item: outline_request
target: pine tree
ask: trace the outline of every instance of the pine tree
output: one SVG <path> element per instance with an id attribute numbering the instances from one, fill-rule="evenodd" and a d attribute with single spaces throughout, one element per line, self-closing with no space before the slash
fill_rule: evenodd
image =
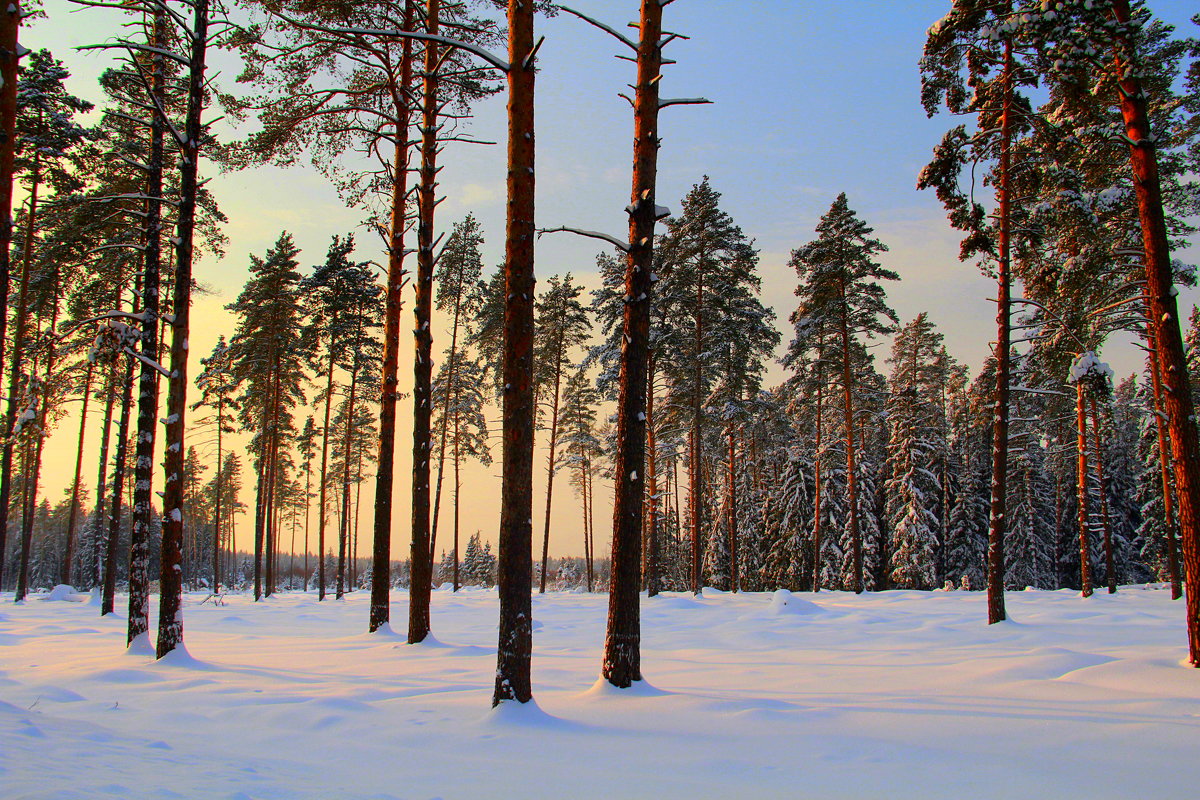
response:
<path id="1" fill-rule="evenodd" d="M 558 467 L 558 442 L 561 417 L 562 388 L 564 377 L 574 364 L 573 354 L 590 338 L 590 320 L 586 309 L 579 299 L 583 289 L 573 282 L 569 272 L 565 277 L 551 276 L 548 287 L 539 300 L 535 333 L 534 378 L 536 383 L 539 412 L 543 419 L 543 426 L 549 429 L 547 464 L 547 483 L 539 593 L 545 592 L 553 492 L 553 479 Z"/>
<path id="2" fill-rule="evenodd" d="M 1035 17 L 1048 48 L 1052 82 L 1071 85 L 1089 93 L 1108 95 L 1121 106 L 1122 124 L 1109 141 L 1127 147 L 1141 227 L 1150 326 L 1161 371 L 1179 504 L 1179 516 L 1187 585 L 1187 623 L 1191 664 L 1200 668 L 1200 444 L 1193 420 L 1195 411 L 1189 386 L 1174 281 L 1157 145 L 1160 130 L 1152 129 L 1152 107 L 1169 99 L 1144 60 L 1147 26 L 1154 22 L 1143 4 L 1126 0 L 1101 0 L 1064 6 L 1051 16 L 1043 10 Z"/>
<path id="3" fill-rule="evenodd" d="M 588 592 L 592 591 L 594 563 L 592 497 L 598 460 L 602 453 L 601 443 L 596 435 L 596 406 L 600 398 L 584 368 L 571 371 L 564 390 L 562 420 L 562 452 L 555 469 L 571 469 L 571 482 L 581 499 L 581 516 L 584 535 L 584 572 Z M 656 557 L 652 550 L 646 558 Z"/>
<path id="4" fill-rule="evenodd" d="M 858 337 L 869 339 L 891 331 L 897 315 L 887 306 L 881 280 L 896 280 L 899 276 L 874 261 L 887 246 L 870 236 L 874 231 L 856 216 L 842 193 L 817 225 L 818 238 L 792 252 L 791 263 L 800 280 L 796 293 L 801 301 L 794 318 L 797 332 L 788 355 L 795 360 L 806 350 L 828 347 L 819 358 L 831 361 L 830 382 L 840 381 L 842 398 L 842 428 L 846 489 L 846 534 L 851 550 L 850 587 L 860 592 L 865 587 L 862 520 L 858 483 L 860 479 L 856 457 L 863 442 L 855 417 L 864 407 L 858 389 L 865 385 L 856 374 L 856 367 L 871 363 Z M 826 332 L 829 337 L 827 345 L 819 341 Z"/>
<path id="5" fill-rule="evenodd" d="M 665 314 L 673 323 L 658 349 L 663 371 L 672 384 L 670 401 L 688 429 L 689 517 L 691 541 L 691 589 L 699 593 L 703 582 L 702 547 L 709 525 L 703 499 L 707 496 L 703 444 L 711 426 L 707 399 L 721 376 L 722 356 L 727 354 L 723 338 L 730 329 L 726 322 L 741 315 L 743 298 L 754 293 L 754 272 L 758 256 L 750 240 L 719 205 L 721 195 L 714 190 L 706 177 L 684 197 L 680 216 L 666 220 L 667 229 L 658 246 L 661 282 L 656 289 Z"/>
<path id="6" fill-rule="evenodd" d="M 255 538 L 255 599 L 262 597 L 264 586 L 264 557 L 267 567 L 273 562 L 275 537 L 273 492 L 278 483 L 280 458 L 294 425 L 293 409 L 304 402 L 303 387 L 310 350 L 302 323 L 305 314 L 301 296 L 297 257 L 299 253 L 289 233 L 284 232 L 263 258 L 251 254 L 250 278 L 235 302 L 227 307 L 239 317 L 238 327 L 229 344 L 229 357 L 234 375 L 241 390 L 239 416 L 243 429 L 255 432 L 249 447 L 255 458 L 256 487 Z M 268 593 L 273 589 L 268 579 L 265 585 Z"/>
<path id="7" fill-rule="evenodd" d="M 438 413 L 433 420 L 434 426 L 446 428 L 453 469 L 453 548 L 449 555 L 452 559 L 451 570 L 454 591 L 459 587 L 459 541 L 461 493 L 462 489 L 461 465 L 464 458 L 472 458 L 487 466 L 492 460 L 488 442 L 488 427 L 484 412 L 485 398 L 483 367 L 470 352 L 461 352 L 454 361 L 443 362 L 433 386 L 433 400 Z M 447 573 L 443 571 L 440 579 L 444 579 Z"/>
<path id="8" fill-rule="evenodd" d="M 11 179 L 14 174 L 22 179 L 28 198 L 20 225 L 23 229 L 20 273 L 11 350 L 6 354 L 9 373 L 7 401 L 3 427 L 3 449 L 0 455 L 0 581 L 4 575 L 10 497 L 12 482 L 12 455 L 18 434 L 18 403 L 34 381 L 34 370 L 24 366 L 32 336 L 29 332 L 36 253 L 40 245 L 37 235 L 41 229 L 39 200 L 45 205 L 43 194 L 49 188 L 52 202 L 79 189 L 79 181 L 70 170 L 69 152 L 90 136 L 74 117 L 91 109 L 92 105 L 68 93 L 64 84 L 70 73 L 47 50 L 32 53 L 15 92 L 15 136 L 13 141 L 18 153 L 5 169 L 0 185 L 8 189 L 9 202 L 1 212 L 6 220 L 0 241 L 11 241 Z M 16 601 L 23 600 L 27 590 L 27 571 L 32 539 L 32 497 L 27 499 L 21 529 L 21 562 L 17 573 Z M 4 294 L 7 299 L 9 249 L 4 252 Z M 34 460 L 32 482 L 36 493 L 41 455 Z M 44 424 L 25 427 L 44 435 Z M 37 412 L 44 418 L 44 403 Z"/>
<path id="9" fill-rule="evenodd" d="M 230 513 L 230 508 L 223 508 L 224 493 L 222 482 L 224 475 L 224 435 L 234 433 L 235 429 L 227 416 L 237 409 L 237 401 L 233 395 L 236 390 L 236 382 L 228 344 L 222 334 L 209 357 L 200 359 L 203 370 L 194 380 L 201 394 L 193 409 L 204 408 L 211 409 L 211 420 L 200 419 L 196 424 L 200 426 L 210 423 L 216 431 L 216 462 L 218 467 L 214 477 L 212 571 L 213 577 L 212 588 L 213 594 L 219 594 L 222 574 L 221 566 L 222 556 L 220 544 L 224 521 L 221 512 Z"/>
<path id="10" fill-rule="evenodd" d="M 458 386 L 465 385 L 459 380 L 458 365 L 466 356 L 464 344 L 471 339 L 483 299 L 480 289 L 483 262 L 479 251 L 484 241 L 479 224 L 473 215 L 469 215 L 456 224 L 437 263 L 435 304 L 438 310 L 450 315 L 450 344 L 435 381 L 434 389 L 435 395 L 441 386 L 440 401 L 435 400 L 435 408 L 440 410 L 440 420 L 435 421 L 434 426 L 439 432 L 437 470 L 430 530 L 430 553 L 435 551 L 439 522 L 446 451 L 452 415 L 447 412 Z"/>

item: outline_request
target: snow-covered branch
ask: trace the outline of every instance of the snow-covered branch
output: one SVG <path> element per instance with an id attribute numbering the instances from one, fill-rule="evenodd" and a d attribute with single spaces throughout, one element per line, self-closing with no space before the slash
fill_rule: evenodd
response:
<path id="1" fill-rule="evenodd" d="M 638 51 L 638 45 L 626 37 L 616 30 L 601 22 L 567 6 L 559 5 L 559 9 L 577 17 L 612 36 L 625 45 L 636 52 Z"/>
<path id="2" fill-rule="evenodd" d="M 630 249 L 630 244 L 622 241 L 611 235 L 600 232 L 573 228 L 571 227 L 562 226 L 557 228 L 541 229 L 537 232 L 539 236 L 545 233 L 566 232 L 577 234 L 584 237 L 597 239 L 608 242 L 623 252 L 628 253 Z"/>

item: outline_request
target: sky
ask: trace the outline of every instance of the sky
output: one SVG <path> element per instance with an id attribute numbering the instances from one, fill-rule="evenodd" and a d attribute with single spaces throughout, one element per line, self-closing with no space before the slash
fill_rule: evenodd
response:
<path id="1" fill-rule="evenodd" d="M 790 251 L 813 238 L 816 223 L 840 192 L 890 249 L 879 259 L 902 277 L 886 289 L 902 323 L 927 310 L 953 355 L 975 370 L 987 355 L 994 332 L 994 283 L 957 258 L 959 238 L 933 194 L 915 190 L 917 176 L 943 132 L 956 121 L 944 115 L 928 120 L 920 104 L 918 62 L 928 27 L 949 9 L 949 0 L 823 2 L 795 1 L 679 0 L 665 9 L 664 28 L 691 37 L 671 45 L 662 96 L 709 98 L 713 105 L 669 107 L 661 119 L 658 202 L 677 211 L 681 197 L 706 174 L 722 196 L 722 206 L 759 248 L 764 304 L 775 308 L 787 344 L 786 320 L 794 308 L 795 273 L 787 267 Z M 538 21 L 540 72 L 537 79 L 537 223 L 540 228 L 566 225 L 623 235 L 629 194 L 633 115 L 618 94 L 634 77 L 634 65 L 615 58 L 618 42 L 567 14 Z M 226 258 L 204 259 L 196 276 L 214 292 L 196 302 L 190 344 L 194 358 L 209 354 L 218 335 L 232 333 L 235 321 L 224 309 L 244 284 L 249 253 L 263 254 L 285 229 L 295 236 L 304 266 L 321 262 L 331 236 L 357 230 L 361 258 L 381 259 L 377 238 L 360 227 L 362 213 L 346 207 L 323 176 L 306 165 L 223 174 L 207 163 L 201 167 L 229 221 Z M 470 211 L 481 221 L 486 239 L 484 261 L 489 270 L 502 260 L 505 198 L 504 147 L 449 145 L 442 155 L 440 225 L 443 230 Z M 74 73 L 68 87 L 76 94 L 98 100 L 94 79 L 108 64 L 109 55 L 73 52 L 73 48 L 112 36 L 117 21 L 112 11 L 76 8 L 65 0 L 44 0 L 49 17 L 23 32 L 25 46 L 50 48 Z M 570 271 L 588 287 L 595 285 L 596 241 L 560 234 L 539 239 L 536 271 L 540 279 Z M 464 538 L 477 528 L 493 542 L 498 518 L 499 479 L 494 468 L 472 468 L 465 479 Z M 77 410 L 51 436 L 42 488 L 53 501 L 61 497 L 72 476 Z M 550 555 L 583 553 L 578 500 L 563 480 L 555 488 Z M 409 436 L 399 438 L 393 554 L 400 558 L 407 549 Z M 478 104 L 470 131 L 483 140 L 504 141 L 506 109 L 501 95 Z M 618 27 L 638 13 L 634 0 L 575 0 L 572 7 Z M 1187 35 L 1195 34 L 1193 0 L 1156 0 L 1150 9 Z M 1115 341 L 1102 354 L 1121 376 L 1139 370 L 1143 355 L 1126 341 Z M 539 449 L 535 480 L 535 531 L 541 536 L 545 453 Z M 218 55 L 213 60 L 222 88 L 235 88 L 236 62 Z M 607 530 L 608 491 L 597 495 L 597 531 Z M 401 385 L 411 381 L 411 347 L 402 342 Z M 363 491 L 364 530 L 368 530 L 373 481 Z M 435 319 L 435 353 L 447 342 Z M 874 349 L 882 371 L 887 343 Z M 1183 296 L 1185 313 L 1197 299 L 1191 291 Z M 1195 245 L 1181 257 L 1200 262 Z M 405 409 L 399 420 L 402 432 L 412 419 Z M 771 383 L 784 374 L 773 365 Z"/>

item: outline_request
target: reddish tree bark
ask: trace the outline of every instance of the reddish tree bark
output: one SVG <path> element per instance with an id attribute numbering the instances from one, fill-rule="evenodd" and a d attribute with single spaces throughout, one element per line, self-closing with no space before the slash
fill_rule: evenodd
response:
<path id="1" fill-rule="evenodd" d="M 1161 366 L 1152 327 L 1148 322 L 1145 333 L 1149 350 L 1147 361 L 1151 379 L 1153 406 L 1151 411 L 1155 423 L 1157 444 L 1159 456 L 1160 478 L 1164 509 L 1164 542 L 1169 580 L 1171 584 L 1172 599 L 1179 599 L 1182 595 L 1182 583 L 1180 574 L 1174 503 L 1175 490 L 1171 478 L 1171 450 L 1165 418 L 1164 392 L 1161 377 Z M 1145 294 L 1147 319 L 1152 312 L 1148 298 Z"/>
<path id="2" fill-rule="evenodd" d="M 1130 148 L 1130 159 L 1143 239 L 1151 324 L 1155 331 L 1175 471 L 1186 590 L 1186 617 L 1190 664 L 1200 668 L 1200 449 L 1181 333 L 1177 302 L 1173 289 L 1173 278 L 1158 169 L 1155 141 L 1151 133 L 1147 110 L 1147 95 L 1143 90 L 1135 66 L 1118 60 L 1116 67 L 1120 104 Z M 1118 22 L 1125 23 L 1131 17 L 1129 0 L 1114 0 L 1113 7 Z"/>
<path id="3" fill-rule="evenodd" d="M 497 663 L 493 705 L 509 699 L 524 703 L 532 699 L 530 674 L 532 643 L 531 595 L 532 553 L 532 489 L 534 426 L 533 359 L 534 307 L 535 174 L 534 103 L 534 4 L 528 0 L 509 0 L 508 142 L 507 209 L 505 263 L 505 303 L 502 486 L 498 556 L 500 612 Z"/>
<path id="4" fill-rule="evenodd" d="M 185 501 L 184 466 L 185 417 L 187 409 L 189 337 L 194 235 L 198 188 L 198 163 L 203 132 L 201 116 L 205 105 L 205 64 L 208 40 L 208 0 L 194 0 L 189 63 L 188 98 L 180 165 L 180 197 L 174 241 L 176 254 L 173 294 L 172 342 L 168 384 L 164 494 L 160 586 L 160 609 L 156 656 L 161 658 L 183 643 L 182 592 L 182 570 L 181 559 L 184 536 L 183 510 Z"/>
<path id="5" fill-rule="evenodd" d="M 397 121 L 394 133 L 393 178 L 388 254 L 386 305 L 384 332 L 384 356 L 381 394 L 380 431 L 373 526 L 373 564 L 369 630 L 374 631 L 390 620 L 391 517 L 393 504 L 396 427 L 396 410 L 398 399 L 398 364 L 401 314 L 403 301 L 405 211 L 407 194 L 408 146 L 410 107 L 408 92 L 412 82 L 413 43 L 407 37 L 402 45 L 400 82 L 390 88 L 394 113 Z M 410 0 L 405 5 L 403 29 L 410 32 L 414 27 L 415 3 Z"/>
<path id="6" fill-rule="evenodd" d="M 602 674 L 612 684 L 622 688 L 642 679 L 640 667 L 640 614 L 639 601 L 642 517 L 645 499 L 644 483 L 647 418 L 650 314 L 653 283 L 653 237 L 657 219 L 656 194 L 658 146 L 659 84 L 662 61 L 662 4 L 657 0 L 642 0 L 637 57 L 637 79 L 634 98 L 635 140 L 629 226 L 629 246 L 625 279 L 625 296 L 617 430 L 617 451 L 614 468 L 615 494 L 609 610 Z M 699 592 L 699 516 L 693 516 L 693 592 Z M 700 386 L 697 374 L 693 412 L 693 437 L 698 429 Z M 699 312 L 704 294 L 700 283 L 695 335 L 698 344 L 702 334 Z M 699 506 L 699 470 L 694 475 L 693 514 Z"/>
<path id="7" fill-rule="evenodd" d="M 412 502 L 411 516 L 412 528 L 410 559 L 411 570 L 408 643 L 422 642 L 430 632 L 430 597 L 432 585 L 430 526 L 430 479 L 432 386 L 432 333 L 431 329 L 434 270 L 434 223 L 436 203 L 439 49 L 437 42 L 426 41 L 423 90 L 421 183 L 419 187 L 418 262 L 414 302 L 416 354 L 414 360 Z M 426 31 L 431 35 L 439 35 L 440 0 L 428 0 L 426 15 Z"/>
<path id="8" fill-rule="evenodd" d="M 1011 243 L 1011 157 L 1014 68 L 1011 41 L 1006 41 L 1004 50 L 1002 111 L 1000 141 L 1000 185 L 998 189 L 998 217 L 999 225 L 997 255 L 998 294 L 997 299 L 996 387 L 993 421 L 992 468 L 987 559 L 988 605 L 988 623 L 993 624 L 1007 619 L 1004 598 L 1004 579 L 1005 565 L 1004 548 L 1007 524 L 1006 514 L 1011 358 Z"/>
<path id="9" fill-rule="evenodd" d="M 76 460 L 66 530 L 66 538 L 63 559 L 60 572 L 60 583 L 72 585 L 72 570 L 75 553 L 75 530 L 79 506 L 79 494 L 82 477 L 83 456 L 88 408 L 95 363 L 89 360 L 86 372 L 76 451 Z"/>

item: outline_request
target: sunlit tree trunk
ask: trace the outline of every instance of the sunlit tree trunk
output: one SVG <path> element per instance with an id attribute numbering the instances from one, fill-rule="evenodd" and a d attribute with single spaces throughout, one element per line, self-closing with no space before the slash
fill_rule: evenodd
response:
<path id="1" fill-rule="evenodd" d="M 410 593 L 408 639 L 409 644 L 423 641 L 430 632 L 430 596 L 432 584 L 430 525 L 430 473 L 432 394 L 432 319 L 434 264 L 434 225 L 436 204 L 439 51 L 437 43 L 429 40 L 425 44 L 425 61 L 423 95 L 421 184 L 419 188 L 418 261 L 414 301 L 416 353 L 414 361 L 412 499 L 412 531 L 410 555 Z M 426 29 L 430 35 L 438 35 L 440 6 L 439 0 L 427 0 Z"/>
<path id="2" fill-rule="evenodd" d="M 404 279 L 404 241 L 408 162 L 408 141 L 411 104 L 407 95 L 412 82 L 413 43 L 411 39 L 405 39 L 402 46 L 400 83 L 390 87 L 396 122 L 393 138 L 392 178 L 393 182 L 388 249 L 386 307 L 384 329 L 384 358 L 381 390 L 380 433 L 373 524 L 373 565 L 369 628 L 372 632 L 390 621 L 391 524 L 395 474 L 396 408 L 399 397 L 398 386 L 399 345 Z M 415 0 L 405 2 L 403 26 L 407 32 L 414 28 Z M 322 538 L 320 562 L 320 595 L 324 595 L 324 556 L 323 549 L 324 509 L 322 505 Z M 324 500 L 324 466 L 322 472 L 322 504 Z"/>
<path id="3" fill-rule="evenodd" d="M 201 117 L 204 106 L 204 77 L 208 35 L 208 0 L 193 0 L 194 22 L 191 31 L 187 108 L 180 165 L 180 197 L 174 241 L 176 250 L 173 296 L 172 342 L 169 372 L 165 436 L 167 444 L 164 462 L 165 480 L 163 497 L 162 564 L 160 579 L 160 611 L 156 655 L 161 658 L 183 643 L 182 592 L 180 557 L 183 538 L 185 417 L 187 409 L 188 367 L 193 246 L 198 187 L 198 162 L 203 131 Z"/>
<path id="4" fill-rule="evenodd" d="M 158 326 L 160 315 L 160 290 L 164 141 L 164 122 L 158 114 L 151 114 L 146 191 L 146 238 L 143 252 L 142 305 L 143 325 L 140 346 L 142 358 L 138 387 L 137 435 L 135 447 L 133 515 L 129 570 L 129 600 L 127 630 L 127 643 L 148 632 L 149 622 L 148 540 L 153 511 L 154 449 L 158 419 L 159 375 L 157 364 L 159 355 Z M 149 92 L 161 104 L 165 93 L 165 56 L 156 52 L 151 57 Z M 165 8 L 154 8 L 150 47 L 165 51 L 168 23 Z"/>
<path id="5" fill-rule="evenodd" d="M 1011 359 L 1011 283 L 1010 266 L 1012 106 L 1013 100 L 1014 67 L 1011 41 L 1006 41 L 1004 50 L 1002 111 L 1000 141 L 1000 185 L 998 191 L 998 220 L 999 224 L 997 262 L 998 293 L 997 298 L 996 386 L 993 420 L 992 470 L 987 559 L 988 605 L 988 620 L 991 625 L 1007 619 L 1004 600 L 1004 542 L 1007 525 L 1006 509 Z"/>
<path id="6" fill-rule="evenodd" d="M 505 269 L 505 334 L 504 339 L 502 435 L 503 439 L 501 507 L 498 555 L 500 613 L 496 677 L 492 705 L 508 700 L 524 703 L 531 700 L 532 602 L 530 597 L 532 565 L 532 486 L 534 431 L 533 350 L 535 286 L 534 267 L 535 216 L 534 65 L 534 4 L 526 0 L 508 0 L 509 46 L 508 158 Z"/>

